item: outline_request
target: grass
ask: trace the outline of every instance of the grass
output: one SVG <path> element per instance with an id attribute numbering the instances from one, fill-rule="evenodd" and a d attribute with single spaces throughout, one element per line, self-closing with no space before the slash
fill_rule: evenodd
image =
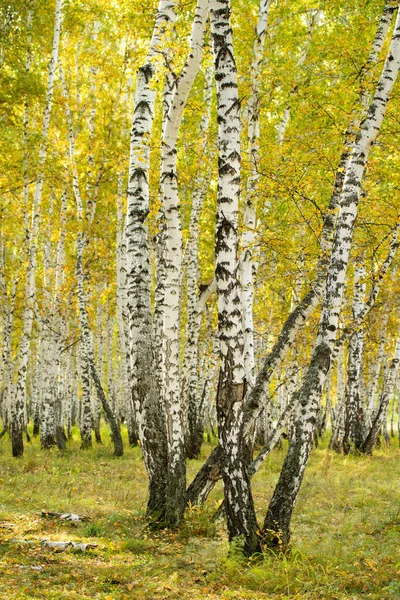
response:
<path id="1" fill-rule="evenodd" d="M 373 457 L 339 456 L 326 449 L 325 444 L 313 451 L 293 517 L 293 546 L 291 554 L 278 558 L 272 555 L 245 563 L 228 557 L 228 547 L 224 525 L 211 519 L 222 493 L 221 486 L 217 487 L 204 508 L 191 507 L 182 527 L 178 531 L 152 533 L 147 529 L 144 514 L 146 503 L 146 479 L 139 449 L 127 449 L 123 458 L 112 458 L 110 445 L 96 446 L 90 451 L 80 451 L 76 432 L 67 452 L 62 454 L 56 450 L 41 451 L 36 440 L 27 446 L 23 459 L 11 459 L 8 438 L 0 441 L 0 597 L 6 600 L 39 599 L 159 600 L 164 599 L 195 600 L 219 600 L 270 599 L 315 600 L 400 599 L 400 452 L 394 440 L 389 448 L 379 448 Z M 270 496 L 278 477 L 285 450 L 276 450 L 263 465 L 253 482 L 253 491 L 259 519 L 262 523 Z M 60 554 L 39 545 L 41 539 L 82 541 L 98 544 L 97 548 L 83 552 L 69 549 Z M 77 524 L 41 518 L 41 510 L 85 514 L 90 520 Z M 202 461 L 189 461 L 188 479 L 196 472 L 211 447 L 205 446 Z M 38 543 L 21 545 L 11 542 L 11 538 L 31 540 Z"/>

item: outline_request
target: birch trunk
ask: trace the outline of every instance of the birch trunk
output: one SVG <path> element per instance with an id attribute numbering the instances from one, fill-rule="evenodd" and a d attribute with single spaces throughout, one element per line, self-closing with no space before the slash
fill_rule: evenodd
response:
<path id="1" fill-rule="evenodd" d="M 146 512 L 153 519 L 165 519 L 167 462 L 166 429 L 159 395 L 160 393 L 159 378 L 154 376 L 157 364 L 154 345 L 155 339 L 151 308 L 151 278 L 148 221 L 149 203 L 150 141 L 154 117 L 155 96 L 154 84 L 158 69 L 158 56 L 164 52 L 164 36 L 168 35 L 171 24 L 175 19 L 175 2 L 171 0 L 160 0 L 149 51 L 143 64 L 137 72 L 133 120 L 130 141 L 130 158 L 128 188 L 128 201 L 126 231 L 127 253 L 127 277 L 130 338 L 130 358 L 132 382 L 132 390 L 139 435 L 144 461 L 149 479 L 149 499 Z"/>
<path id="2" fill-rule="evenodd" d="M 365 413 L 361 402 L 359 385 L 361 369 L 364 336 L 362 328 L 350 337 L 345 400 L 346 411 L 345 432 L 343 442 L 343 450 L 347 455 L 352 447 L 356 450 L 360 449 L 364 436 L 364 427 Z M 356 264 L 354 280 L 353 316 L 355 321 L 359 318 L 363 312 L 366 287 L 365 280 L 365 267 L 361 264 Z"/>
<path id="3" fill-rule="evenodd" d="M 387 421 L 387 413 L 390 401 L 394 390 L 400 362 L 400 332 L 397 338 L 393 359 L 390 364 L 387 375 L 385 379 L 377 413 L 374 419 L 370 430 L 366 438 L 361 447 L 361 451 L 366 454 L 372 455 L 373 449 L 385 420 Z"/>
<path id="4" fill-rule="evenodd" d="M 371 426 L 375 409 L 376 409 L 377 395 L 379 379 L 382 368 L 384 358 L 387 333 L 387 324 L 389 313 L 385 311 L 379 337 L 380 340 L 376 360 L 373 367 L 371 381 L 368 391 L 368 403 L 366 425 L 369 430 Z"/>
<path id="5" fill-rule="evenodd" d="M 244 349 L 244 361 L 247 383 L 252 386 L 254 382 L 255 361 L 254 354 L 254 333 L 253 314 L 254 292 L 254 275 L 253 252 L 255 242 L 256 214 L 255 200 L 258 192 L 259 176 L 258 168 L 260 139 L 260 98 L 262 79 L 263 56 L 268 27 L 268 19 L 271 0 L 261 0 L 255 38 L 253 46 L 253 58 L 251 68 L 251 93 L 248 104 L 248 151 L 251 163 L 246 193 L 246 203 L 243 232 L 241 242 L 242 249 L 240 261 L 241 298 L 243 313 Z"/>
<path id="6" fill-rule="evenodd" d="M 114 414 L 106 397 L 99 377 L 96 369 L 90 331 L 87 316 L 86 300 L 84 286 L 83 258 L 84 240 L 84 234 L 82 230 L 83 224 L 83 205 L 80 192 L 78 175 L 75 160 L 75 142 L 73 130 L 72 117 L 68 101 L 68 94 L 64 78 L 61 62 L 59 60 L 59 70 L 65 104 L 65 109 L 68 127 L 69 149 L 70 160 L 73 183 L 73 188 L 77 209 L 77 217 L 79 229 L 77 243 L 77 257 L 76 268 L 78 288 L 78 298 L 82 343 L 84 351 L 84 356 L 88 363 L 96 391 L 110 426 L 115 456 L 122 456 L 123 452 L 123 445 L 120 428 L 117 422 Z"/>
<path id="7" fill-rule="evenodd" d="M 376 139 L 383 121 L 390 95 L 397 77 L 400 64 L 400 14 L 398 14 L 395 27 L 381 77 L 367 115 L 350 156 L 343 186 L 341 207 L 327 280 L 321 320 L 317 340 L 309 366 L 297 396 L 301 407 L 301 415 L 296 424 L 295 440 L 290 447 L 282 469 L 280 477 L 269 506 L 263 529 L 267 545 L 286 547 L 290 539 L 290 525 L 291 517 L 311 448 L 314 428 L 319 408 L 320 399 L 325 379 L 330 367 L 331 359 L 334 349 L 344 288 L 344 284 L 363 177 L 369 154 L 373 143 Z"/>
<path id="8" fill-rule="evenodd" d="M 330 257 L 336 220 L 343 184 L 343 178 L 348 156 L 346 143 L 335 176 L 331 198 L 324 218 L 320 241 L 320 252 L 313 286 L 303 298 L 299 305 L 289 314 L 273 347 L 267 356 L 262 367 L 257 376 L 253 387 L 246 396 L 244 410 L 244 420 L 245 434 L 250 431 L 253 421 L 264 411 L 263 400 L 268 394 L 271 379 L 275 369 L 279 367 L 285 355 L 290 349 L 297 334 L 317 306 L 324 291 L 327 272 L 330 262 Z M 365 67 L 375 64 L 378 58 L 379 52 L 382 48 L 394 9 L 386 6 Z M 363 107 L 369 95 L 362 86 L 359 103 L 361 107 L 353 118 L 349 130 L 357 129 L 364 113 Z M 201 498 L 202 493 L 197 482 L 205 480 L 205 473 L 199 473 L 189 487 L 188 491 L 192 504 L 196 503 L 196 491 Z M 395 236 L 391 243 L 392 247 L 379 275 L 380 282 L 393 257 L 395 246 Z M 379 291 L 379 284 L 374 289 L 374 294 L 364 312 L 363 317 L 373 304 Z M 209 470 L 206 462 L 204 470 Z M 207 483 L 207 487 L 213 486 Z"/>
<path id="9" fill-rule="evenodd" d="M 221 448 L 221 464 L 229 539 L 241 545 L 245 554 L 250 556 L 261 549 L 257 533 L 258 529 L 247 468 L 243 430 L 243 401 L 246 389 L 245 373 L 243 363 L 244 340 L 240 307 L 240 292 L 238 278 L 238 207 L 240 188 L 240 112 L 230 18 L 230 0 L 210 0 L 210 15 L 217 93 L 218 137 L 218 200 L 216 234 L 216 266 L 215 271 L 218 299 L 218 331 L 221 363 L 217 394 L 217 410 L 219 443 Z"/>
<path id="10" fill-rule="evenodd" d="M 198 396 L 198 389 L 199 379 L 198 375 L 199 345 L 199 339 L 202 313 L 208 299 L 205 295 L 205 290 L 198 298 L 199 276 L 198 243 L 199 239 L 199 221 L 204 199 L 209 185 L 207 170 L 201 168 L 201 163 L 206 157 L 208 140 L 207 135 L 211 113 L 211 69 L 207 69 L 205 80 L 206 88 L 204 94 L 206 109 L 200 125 L 200 135 L 202 139 L 198 172 L 195 179 L 190 222 L 189 240 L 186 253 L 187 259 L 187 279 L 186 283 L 187 313 L 186 341 L 182 380 L 182 395 L 187 408 L 186 454 L 188 459 L 198 458 L 203 440 L 203 433 L 202 420 L 199 413 Z"/>
<path id="11" fill-rule="evenodd" d="M 330 441 L 329 448 L 334 450 L 337 452 L 341 452 L 343 447 L 343 439 L 345 431 L 345 380 L 344 357 L 344 347 L 342 346 L 338 352 L 337 361 L 337 372 L 336 395 L 335 416 L 335 420 L 332 432 L 332 436 Z"/>
<path id="12" fill-rule="evenodd" d="M 129 347 L 130 343 L 129 336 L 128 306 L 127 283 L 127 248 L 124 223 L 125 221 L 125 211 L 123 205 L 123 195 L 122 191 L 123 181 L 121 173 L 118 178 L 117 207 L 116 266 L 117 271 L 116 276 L 117 285 L 116 294 L 118 335 L 121 354 L 120 365 L 120 391 L 122 398 L 123 405 L 125 406 L 129 445 L 136 446 L 138 442 L 135 412 L 132 395 L 130 388 L 131 384 L 130 361 Z"/>
<path id="13" fill-rule="evenodd" d="M 164 248 L 164 266 L 165 270 L 164 291 L 164 313 L 162 337 L 163 341 L 162 352 L 162 365 L 164 376 L 163 397 L 167 422 L 168 471 L 167 481 L 165 522 L 170 526 L 178 525 L 183 517 L 185 506 L 186 480 L 186 469 L 183 418 L 183 410 L 181 398 L 180 363 L 180 297 L 181 275 L 181 250 L 182 242 L 176 166 L 177 148 L 177 140 L 183 113 L 189 93 L 200 66 L 208 9 L 206 0 L 198 0 L 193 24 L 190 48 L 185 66 L 177 81 L 165 123 L 162 140 L 161 167 L 161 185 L 162 201 L 165 217 Z"/>
<path id="14" fill-rule="evenodd" d="M 30 245 L 29 249 L 25 291 L 25 308 L 23 318 L 23 331 L 17 358 L 17 372 L 14 396 L 11 403 L 10 422 L 10 435 L 12 447 L 12 453 L 14 457 L 22 456 L 24 450 L 23 445 L 24 411 L 26 403 L 26 384 L 27 370 L 30 354 L 31 337 L 34 318 L 34 312 L 36 293 L 36 275 L 38 236 L 40 223 L 41 203 L 44 175 L 44 168 L 47 155 L 47 145 L 52 108 L 54 85 L 60 39 L 61 25 L 62 0 L 57 0 L 56 5 L 51 59 L 49 65 L 45 105 L 43 114 L 41 143 L 39 152 L 38 171 L 34 192 L 32 207 L 32 217 L 30 235 Z"/>

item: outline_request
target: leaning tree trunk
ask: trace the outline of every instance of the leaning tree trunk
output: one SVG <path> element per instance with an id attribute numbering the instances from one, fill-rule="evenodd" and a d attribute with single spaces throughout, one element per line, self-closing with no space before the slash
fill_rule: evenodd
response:
<path id="1" fill-rule="evenodd" d="M 240 291 L 238 279 L 238 207 L 240 188 L 240 107 L 230 21 L 230 0 L 210 0 L 210 16 L 217 94 L 218 132 L 218 202 L 216 232 L 216 264 L 215 271 L 218 299 L 218 329 L 221 365 L 217 393 L 217 411 L 219 443 L 221 447 L 221 465 L 229 538 L 241 544 L 246 555 L 251 555 L 261 549 L 248 472 L 245 442 L 243 434 L 243 403 L 246 387 L 243 359 L 244 341 L 240 307 Z"/>
<path id="2" fill-rule="evenodd" d="M 394 31 L 382 73 L 366 118 L 350 156 L 344 180 L 341 207 L 329 269 L 321 318 L 317 340 L 308 368 L 297 396 L 301 409 L 296 424 L 295 440 L 291 444 L 265 518 L 263 533 L 266 544 L 278 548 L 286 547 L 290 539 L 290 521 L 311 448 L 314 429 L 319 409 L 321 395 L 334 350 L 346 275 L 363 176 L 372 145 L 376 139 L 383 121 L 390 94 L 393 89 L 400 65 L 400 12 L 398 14 Z"/>

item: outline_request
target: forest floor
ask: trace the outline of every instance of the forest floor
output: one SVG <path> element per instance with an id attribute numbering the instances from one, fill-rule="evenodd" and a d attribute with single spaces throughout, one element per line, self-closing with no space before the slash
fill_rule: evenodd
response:
<path id="1" fill-rule="evenodd" d="M 62 454 L 56 450 L 40 451 L 38 439 L 27 445 L 23 459 L 11 459 L 8 438 L 0 441 L 0 596 L 1 600 L 40 599 L 159 600 L 163 599 L 200 600 L 288 599 L 297 600 L 400 599 L 400 451 L 395 440 L 389 447 L 377 449 L 373 458 L 337 455 L 326 449 L 326 442 L 313 451 L 293 518 L 293 544 L 291 553 L 279 558 L 270 554 L 262 560 L 243 562 L 228 556 L 228 546 L 224 523 L 211 521 L 222 495 L 221 486 L 216 487 L 204 508 L 189 510 L 184 525 L 177 531 L 152 533 L 147 529 L 144 514 L 146 503 L 146 478 L 139 449 L 127 449 L 123 458 L 112 458 L 110 445 L 95 446 L 92 451 L 79 451 L 79 440 L 77 432 L 67 451 Z M 273 452 L 253 481 L 254 496 L 261 524 L 285 454 L 285 448 Z M 73 541 L 97 544 L 96 548 L 84 551 L 68 548 L 61 553 L 39 544 L 44 539 L 55 541 Z M 75 524 L 41 517 L 41 511 L 73 512 L 89 517 L 86 522 Z M 189 461 L 188 478 L 193 476 L 211 448 L 204 446 L 202 461 Z M 33 543 L 24 544 L 12 540 L 27 540 Z"/>

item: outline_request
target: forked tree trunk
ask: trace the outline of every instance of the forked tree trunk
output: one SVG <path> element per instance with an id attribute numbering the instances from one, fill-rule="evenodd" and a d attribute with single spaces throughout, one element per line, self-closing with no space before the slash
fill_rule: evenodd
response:
<path id="1" fill-rule="evenodd" d="M 240 111 L 230 17 L 230 0 L 210 0 L 210 15 L 217 93 L 218 135 L 218 200 L 216 234 L 216 266 L 215 271 L 218 299 L 218 329 L 221 365 L 217 393 L 217 411 L 219 443 L 221 447 L 221 465 L 229 539 L 240 545 L 247 556 L 261 550 L 257 524 L 247 467 L 247 460 L 243 427 L 243 403 L 246 387 L 243 359 L 244 341 L 240 305 L 240 292 L 238 278 L 238 208 L 240 188 Z"/>

